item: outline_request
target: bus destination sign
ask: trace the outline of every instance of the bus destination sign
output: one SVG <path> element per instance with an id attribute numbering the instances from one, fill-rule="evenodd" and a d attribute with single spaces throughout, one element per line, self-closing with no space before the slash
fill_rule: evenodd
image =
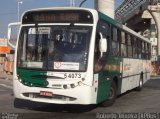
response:
<path id="1" fill-rule="evenodd" d="M 41 13 L 43 14 L 36 14 L 34 17 L 33 15 L 34 21 L 39 22 L 50 22 L 54 21 L 67 22 L 67 21 L 70 22 L 78 22 L 79 20 L 79 15 L 74 13 L 68 14 L 70 13 L 62 14 L 64 13 L 60 14 L 55 15 L 57 14 L 45 14 Z"/>
<path id="2" fill-rule="evenodd" d="M 91 13 L 87 11 L 77 10 L 70 10 L 66 11 L 62 10 L 58 10 L 54 11 L 36 11 L 28 12 L 23 16 L 22 20 L 22 24 L 26 24 L 43 23 L 93 23 L 93 17 Z"/>

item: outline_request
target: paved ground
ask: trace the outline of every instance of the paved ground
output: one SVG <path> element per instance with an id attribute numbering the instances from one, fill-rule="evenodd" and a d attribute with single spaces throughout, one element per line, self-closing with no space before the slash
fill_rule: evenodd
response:
<path id="1" fill-rule="evenodd" d="M 8 74 L 4 72 L 0 72 L 0 79 L 12 80 L 12 74 Z"/>
<path id="2" fill-rule="evenodd" d="M 0 115 L 0 119 L 9 116 L 16 119 L 45 119 L 43 118 L 50 119 L 81 119 L 87 119 L 102 118 L 107 117 L 105 118 L 110 119 L 116 117 L 116 116 L 122 119 L 125 115 L 123 114 L 128 114 L 126 119 L 130 119 L 131 118 L 129 114 L 132 113 L 132 116 L 137 116 L 142 118 L 139 119 L 154 119 L 159 118 L 160 112 L 160 79 L 159 77 L 155 77 L 147 82 L 141 92 L 131 91 L 118 97 L 115 104 L 113 106 L 109 107 L 102 107 L 98 105 L 81 106 L 79 105 L 64 105 L 66 106 L 60 105 L 43 104 L 37 103 L 33 103 L 24 101 L 19 103 L 20 104 L 20 108 L 15 108 L 14 105 L 14 99 L 12 91 L 12 83 L 11 74 L 10 76 L 6 75 L 0 75 L 0 112 L 2 112 Z"/>

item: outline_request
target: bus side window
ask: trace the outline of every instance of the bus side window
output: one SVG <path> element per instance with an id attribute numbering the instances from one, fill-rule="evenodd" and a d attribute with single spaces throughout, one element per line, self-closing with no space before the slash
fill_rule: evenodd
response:
<path id="1" fill-rule="evenodd" d="M 94 57 L 94 69 L 95 73 L 101 70 L 104 65 L 106 64 L 107 60 L 106 61 L 107 53 L 107 52 L 103 52 L 103 53 L 101 56 L 100 48 L 99 48 L 100 34 L 101 33 L 104 39 L 105 38 L 107 40 L 108 44 L 109 44 L 110 34 L 110 25 L 106 22 L 102 20 L 99 20 L 98 24 L 97 25 L 97 30 L 95 42 Z M 108 45 L 107 47 L 107 51 L 108 51 L 110 46 Z"/>
<path id="2" fill-rule="evenodd" d="M 100 20 L 99 19 L 97 26 L 97 32 L 96 36 L 97 38 L 100 36 L 98 36 L 100 32 L 103 36 L 103 38 L 106 38 L 108 43 L 109 44 L 110 36 L 110 23 L 109 25 L 106 21 Z M 107 50 L 109 50 L 109 45 L 107 47 Z M 99 37 L 99 39 L 100 39 L 100 38 Z"/>
<path id="3" fill-rule="evenodd" d="M 100 56 L 99 45 L 100 36 L 97 32 L 96 34 L 95 47 L 94 54 L 95 52 L 95 59 L 98 60 Z"/>
<path id="4" fill-rule="evenodd" d="M 123 57 L 127 57 L 127 48 L 125 36 L 125 32 L 122 31 L 121 34 L 121 56 Z"/>
<path id="5" fill-rule="evenodd" d="M 133 58 L 137 58 L 138 54 L 137 56 L 137 47 L 138 49 L 137 44 L 137 40 L 135 36 L 133 39 Z"/>
<path id="6" fill-rule="evenodd" d="M 129 58 L 132 58 L 133 54 L 132 47 L 132 40 L 131 42 L 132 38 L 131 35 L 127 34 L 127 53 Z"/>
<path id="7" fill-rule="evenodd" d="M 111 31 L 112 36 L 111 34 L 112 38 L 111 37 L 112 41 L 112 52 L 113 56 L 119 56 L 119 42 L 120 40 L 118 38 L 119 30 L 117 28 L 113 27 L 112 28 L 112 33 Z"/>
<path id="8" fill-rule="evenodd" d="M 138 58 L 141 59 L 142 57 L 142 42 L 139 38 L 138 40 Z"/>
<path id="9" fill-rule="evenodd" d="M 148 44 L 147 42 L 145 47 L 146 49 L 146 59 L 149 59 L 149 51 Z"/>
<path id="10" fill-rule="evenodd" d="M 105 65 L 107 61 L 106 56 L 107 58 L 107 47 L 105 52 L 102 52 L 100 47 L 101 45 L 101 43 L 100 43 L 102 39 L 103 36 L 103 40 L 109 41 L 108 40 L 105 35 L 100 33 L 96 33 L 95 47 L 94 52 L 94 57 L 95 71 L 96 72 L 100 71 L 100 70 L 104 65 L 105 67 Z M 105 44 L 104 42 L 103 46 Z M 107 46 L 107 43 L 106 44 Z"/>
<path id="11" fill-rule="evenodd" d="M 151 46 L 148 42 L 147 44 L 148 54 L 148 59 L 152 58 L 151 57 Z"/>
<path id="12" fill-rule="evenodd" d="M 96 33 L 95 45 L 94 54 L 94 71 L 95 73 L 99 72 L 102 68 L 101 62 L 100 61 L 100 57 L 99 44 L 100 37 L 99 33 Z"/>

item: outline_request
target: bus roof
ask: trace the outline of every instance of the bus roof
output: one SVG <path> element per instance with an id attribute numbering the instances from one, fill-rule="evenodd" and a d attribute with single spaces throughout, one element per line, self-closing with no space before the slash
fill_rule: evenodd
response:
<path id="1" fill-rule="evenodd" d="M 99 16 L 99 18 L 100 18 L 119 28 L 136 36 L 142 39 L 147 42 L 150 42 L 149 39 L 145 38 L 136 32 L 132 30 L 126 26 L 120 23 L 116 20 L 115 20 L 104 14 L 95 10 L 95 9 L 84 8 L 78 7 L 51 7 L 47 8 L 44 8 L 32 9 L 25 12 L 24 12 L 22 16 L 23 16 L 28 12 L 41 11 L 56 10 L 84 10 L 89 11 L 93 13 L 96 13 L 97 12 Z"/>
<path id="2" fill-rule="evenodd" d="M 96 10 L 87 8 L 75 7 L 50 7 L 46 8 L 40 8 L 28 10 L 23 13 L 22 18 L 24 15 L 25 14 L 28 12 L 41 11 L 55 10 L 84 10 L 92 12 L 96 12 Z"/>
<path id="3" fill-rule="evenodd" d="M 72 10 L 87 10 L 91 11 L 89 10 L 94 11 L 92 10 L 96 11 L 96 10 L 88 8 L 76 7 L 48 7 L 46 8 L 40 8 L 28 10 L 25 12 L 31 11 L 35 11 L 48 10 L 67 10 L 65 9 Z"/>
<path id="4" fill-rule="evenodd" d="M 23 13 L 21 21 L 22 21 L 22 24 L 26 24 L 43 23 L 70 23 L 70 22 L 90 24 L 96 24 L 98 20 L 98 14 L 96 10 L 92 9 L 83 8 L 75 7 L 52 7 L 50 8 L 42 8 L 29 10 Z"/>

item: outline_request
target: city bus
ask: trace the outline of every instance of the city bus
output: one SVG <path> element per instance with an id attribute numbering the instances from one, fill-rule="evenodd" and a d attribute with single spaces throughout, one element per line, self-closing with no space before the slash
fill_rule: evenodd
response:
<path id="1" fill-rule="evenodd" d="M 33 102 L 49 103 L 54 104 L 78 104 L 82 105 L 101 104 L 104 106 L 109 106 L 114 104 L 117 96 L 129 90 L 134 89 L 141 90 L 145 82 L 150 79 L 150 71 L 151 65 L 150 61 L 151 53 L 151 45 L 150 41 L 106 15 L 93 9 L 81 8 L 61 7 L 63 8 L 43 8 L 26 11 L 22 16 L 20 28 L 16 46 L 13 79 L 14 93 L 15 99 L 32 101 Z"/>

